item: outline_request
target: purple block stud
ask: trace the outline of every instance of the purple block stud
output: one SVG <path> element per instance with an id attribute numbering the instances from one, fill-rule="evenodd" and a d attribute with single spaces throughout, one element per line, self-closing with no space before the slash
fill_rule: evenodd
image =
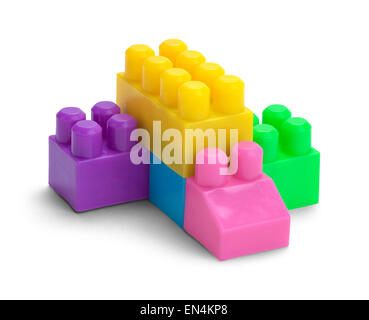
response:
<path id="1" fill-rule="evenodd" d="M 120 109 L 115 103 L 108 101 L 102 101 L 95 104 L 92 109 L 92 113 L 91 117 L 93 121 L 97 122 L 102 128 L 102 132 L 104 138 L 106 135 L 107 126 L 107 122 L 111 116 L 115 115 L 120 113 Z"/>
<path id="2" fill-rule="evenodd" d="M 103 142 L 102 135 L 102 129 L 99 124 L 93 121 L 89 120 L 84 120 L 76 123 L 72 128 L 71 144 L 71 148 L 72 154 L 78 157 L 87 158 L 93 158 L 97 157 L 101 155 Z"/>
<path id="3" fill-rule="evenodd" d="M 56 140 L 61 143 L 70 143 L 71 139 L 71 129 L 76 122 L 86 119 L 86 115 L 81 109 L 74 107 L 68 107 L 62 109 L 57 113 L 56 120 Z"/>
<path id="4" fill-rule="evenodd" d="M 132 131 L 137 128 L 137 123 L 135 119 L 131 116 L 127 114 L 116 114 L 109 119 L 107 123 L 107 143 L 109 148 L 113 150 L 125 152 L 129 152 L 136 142 L 130 140 L 130 136 Z"/>

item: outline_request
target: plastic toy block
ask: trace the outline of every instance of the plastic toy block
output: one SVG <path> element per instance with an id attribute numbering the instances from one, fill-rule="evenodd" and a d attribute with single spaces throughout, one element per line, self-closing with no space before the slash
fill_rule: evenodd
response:
<path id="1" fill-rule="evenodd" d="M 254 112 L 253 117 L 253 126 L 254 126 L 259 124 L 259 119 L 255 114 Z"/>
<path id="2" fill-rule="evenodd" d="M 262 172 L 263 150 L 255 143 L 248 141 L 244 141 L 232 147 L 231 161 L 239 164 L 236 173 L 230 176 L 222 175 L 222 170 L 227 170 L 227 155 L 219 149 L 205 149 L 197 155 L 196 175 L 187 179 L 184 229 L 202 244 L 221 261 L 258 252 L 289 246 L 290 217 L 286 207 L 272 179 Z"/>
<path id="3" fill-rule="evenodd" d="M 130 159 L 130 151 L 133 145 L 129 138 L 131 133 L 137 126 L 136 120 L 128 114 L 119 114 L 119 109 L 113 102 L 101 102 L 92 107 L 92 118 L 97 121 L 86 120 L 86 115 L 78 108 L 71 107 L 60 110 L 57 115 L 56 128 L 56 134 L 49 137 L 49 185 L 70 204 L 74 210 L 78 212 L 148 198 L 149 176 L 149 165 L 142 164 L 138 165 L 133 164 Z"/>
<path id="4" fill-rule="evenodd" d="M 214 63 L 206 63 L 203 55 L 196 51 L 188 51 L 185 43 L 176 39 L 171 39 L 163 42 L 159 49 L 160 56 L 154 56 L 154 52 L 150 47 L 143 45 L 132 45 L 126 52 L 125 73 L 117 73 L 117 104 L 121 107 L 121 111 L 132 115 L 137 121 L 139 128 L 146 129 L 153 138 L 153 121 L 161 121 L 161 132 L 170 129 L 179 129 L 182 139 L 182 164 L 172 163 L 162 158 L 161 150 L 171 143 L 170 139 L 161 139 L 161 149 L 154 148 L 152 139 L 148 148 L 170 168 L 184 178 L 194 175 L 195 167 L 195 154 L 192 147 L 196 145 L 196 138 L 192 136 L 186 139 L 192 139 L 192 143 L 186 140 L 185 129 L 200 129 L 204 131 L 208 129 L 225 129 L 227 140 L 223 147 L 227 153 L 231 149 L 230 130 L 238 129 L 238 141 L 247 140 L 251 141 L 253 132 L 253 113 L 244 106 L 244 84 L 238 77 L 224 74 L 224 70 L 218 65 Z M 192 154 L 190 164 L 186 160 L 188 154 Z M 206 139 L 204 147 L 209 147 Z"/>
<path id="5" fill-rule="evenodd" d="M 320 153 L 315 149 L 311 147 L 311 126 L 304 118 L 291 118 L 291 113 L 285 106 L 279 105 L 273 105 L 268 107 L 263 111 L 262 124 L 254 126 L 254 141 L 258 143 L 264 150 L 264 162 L 263 169 L 264 173 L 271 177 L 275 183 L 288 209 L 293 209 L 319 203 L 319 183 L 320 161 Z"/>
<path id="6" fill-rule="evenodd" d="M 180 227 L 183 228 L 186 187 L 186 178 L 184 178 L 179 175 L 162 162 L 158 163 L 159 159 L 151 153 L 149 188 L 149 200 L 170 218 Z"/>

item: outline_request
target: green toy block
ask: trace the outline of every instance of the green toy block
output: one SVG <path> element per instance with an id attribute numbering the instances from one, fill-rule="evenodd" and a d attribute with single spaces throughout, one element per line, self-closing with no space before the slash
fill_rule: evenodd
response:
<path id="1" fill-rule="evenodd" d="M 253 115 L 253 126 L 260 124 L 259 123 L 259 119 L 255 114 L 254 112 Z"/>
<path id="2" fill-rule="evenodd" d="M 273 179 L 288 209 L 293 209 L 315 204 L 319 202 L 319 183 L 320 161 L 320 153 L 315 149 L 311 147 L 311 124 L 303 118 L 291 117 L 291 113 L 284 105 L 272 105 L 263 110 L 262 123 L 254 126 L 254 141 L 262 147 L 264 152 L 264 157 L 263 172 Z"/>

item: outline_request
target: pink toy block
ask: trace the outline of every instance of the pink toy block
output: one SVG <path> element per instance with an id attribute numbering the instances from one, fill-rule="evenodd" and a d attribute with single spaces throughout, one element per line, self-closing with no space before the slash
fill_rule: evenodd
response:
<path id="1" fill-rule="evenodd" d="M 185 208 L 184 229 L 202 244 L 221 261 L 259 252 L 289 246 L 290 217 L 288 211 L 272 179 L 262 172 L 262 165 L 263 149 L 254 142 L 244 141 L 234 146 L 231 153 L 232 168 L 236 161 L 238 168 L 234 175 L 223 175 L 220 170 L 227 170 L 227 156 L 223 151 L 216 149 L 205 149 L 198 154 L 196 158 L 195 176 L 187 179 Z"/>

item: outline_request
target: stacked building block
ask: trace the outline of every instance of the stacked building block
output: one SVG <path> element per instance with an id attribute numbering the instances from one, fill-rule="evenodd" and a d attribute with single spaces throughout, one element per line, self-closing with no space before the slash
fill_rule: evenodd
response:
<path id="1" fill-rule="evenodd" d="M 206 195 L 196 195 L 195 191 L 205 185 L 197 186 L 200 164 L 196 164 L 196 174 L 195 179 L 195 151 L 191 157 L 192 162 L 188 163 L 188 153 L 194 150 L 197 140 L 192 136 L 186 136 L 186 129 L 201 130 L 205 136 L 206 129 L 223 130 L 226 136 L 224 144 L 220 145 L 217 134 L 215 144 L 224 154 L 229 153 L 232 147 L 231 130 L 238 130 L 238 141 L 252 141 L 253 126 L 258 123 L 258 118 L 244 106 L 244 84 L 238 77 L 226 75 L 222 67 L 214 63 L 208 63 L 200 52 L 188 50 L 183 41 L 171 39 L 163 42 L 159 48 L 159 56 L 155 56 L 154 50 L 145 45 L 133 45 L 126 52 L 126 72 L 117 74 L 117 103 L 122 111 L 136 117 L 139 127 L 147 130 L 152 138 L 158 131 L 160 135 L 168 129 L 177 129 L 180 133 L 179 142 L 173 134 L 172 139 L 165 137 L 155 142 L 155 137 L 145 145 L 151 152 L 150 175 L 150 194 L 149 199 L 173 220 L 202 243 L 221 260 L 258 251 L 287 246 L 289 236 L 289 216 L 272 180 L 259 172 L 255 173 L 254 179 L 238 181 L 241 174 L 237 173 L 233 176 L 223 176 L 229 183 L 219 186 L 218 191 L 202 190 L 204 194 L 218 194 L 224 203 L 216 202 L 211 205 Z M 166 148 L 179 143 L 181 147 L 181 162 L 172 163 L 173 157 L 164 157 Z M 212 150 L 209 136 L 201 150 Z M 267 232 L 264 231 L 275 223 L 281 226 L 277 231 L 272 228 Z M 240 164 L 243 169 L 249 165 L 252 172 L 253 164 Z M 274 230 L 276 239 L 266 234 Z M 250 160 L 253 156 L 241 158 L 241 162 Z M 252 154 L 263 155 L 260 148 Z M 255 238 L 255 230 L 264 230 Z M 232 239 L 242 240 L 238 245 Z M 261 157 L 257 164 L 262 167 Z M 239 203 L 248 198 L 243 206 Z M 220 227 L 214 229 L 210 230 L 213 225 Z M 155 122 L 160 123 L 160 127 L 155 126 Z M 211 181 L 213 177 L 206 177 L 207 180 Z M 227 222 L 222 226 L 220 220 Z M 217 177 L 219 173 L 212 172 Z M 244 232 L 244 238 L 239 234 Z M 234 190 L 240 191 L 235 195 Z"/>
<path id="2" fill-rule="evenodd" d="M 155 56 L 154 50 L 145 45 L 132 45 L 126 52 L 125 73 L 117 74 L 117 103 L 120 107 L 122 112 L 126 112 L 136 119 L 139 127 L 147 130 L 152 138 L 156 131 L 164 132 L 170 129 L 177 129 L 180 133 L 181 163 L 170 162 L 171 158 L 162 156 L 167 148 L 179 141 L 172 141 L 170 137 L 163 136 L 157 143 L 152 139 L 147 147 L 152 152 L 152 156 L 162 162 L 162 170 L 165 174 L 165 179 L 158 174 L 151 174 L 153 172 L 161 172 L 154 163 L 150 165 L 150 201 L 154 203 L 180 226 L 183 227 L 185 194 L 185 180 L 189 177 L 194 175 L 196 154 L 195 149 L 197 141 L 195 136 L 186 134 L 187 129 L 197 130 L 206 135 L 206 129 L 222 129 L 226 140 L 222 148 L 225 152 L 229 152 L 231 145 L 231 129 L 238 129 L 238 140 L 252 140 L 253 126 L 253 113 L 244 106 L 244 84 L 238 77 L 224 74 L 225 72 L 218 64 L 205 62 L 204 56 L 196 51 L 187 50 L 187 46 L 182 41 L 173 39 L 164 41 L 159 48 L 159 56 Z M 168 200 L 168 189 L 170 184 L 171 193 L 176 191 L 176 196 Z M 205 139 L 204 148 L 209 147 L 209 139 Z M 213 143 L 219 147 L 217 134 Z M 154 121 L 160 122 L 160 128 L 155 127 Z M 169 180 L 169 185 L 163 186 L 164 182 Z M 191 158 L 190 164 L 187 157 Z M 166 170 L 164 166 L 171 170 Z"/>
<path id="3" fill-rule="evenodd" d="M 58 193 L 78 212 L 147 198 L 178 225 L 201 243 L 221 261 L 249 254 L 289 246 L 290 217 L 287 209 L 293 209 L 317 203 L 319 199 L 319 173 L 320 155 L 311 145 L 311 126 L 304 118 L 292 118 L 289 110 L 281 105 L 272 105 L 264 110 L 261 125 L 259 118 L 244 106 L 244 83 L 240 78 L 226 74 L 220 65 L 210 62 L 198 51 L 189 50 L 183 41 L 171 39 L 163 42 L 159 47 L 159 56 L 147 45 L 133 45 L 127 49 L 125 57 L 125 72 L 117 74 L 117 104 L 105 101 L 97 103 L 92 109 L 91 120 L 86 120 L 86 115 L 78 108 L 64 108 L 57 114 L 56 135 L 49 136 L 49 184 Z M 148 163 L 133 160 L 133 154 L 142 154 L 138 160 L 149 159 Z"/>
<path id="4" fill-rule="evenodd" d="M 320 153 L 311 146 L 311 125 L 303 118 L 291 117 L 291 112 L 284 105 L 272 105 L 263 110 L 262 121 L 264 123 L 254 126 L 254 141 L 258 143 L 264 150 L 264 172 L 273 179 L 288 209 L 293 209 L 311 205 L 318 203 L 319 197 Z"/>
<path id="5" fill-rule="evenodd" d="M 111 102 L 101 102 L 92 107 L 92 117 L 95 121 L 87 120 L 84 112 L 78 108 L 72 107 L 61 109 L 57 114 L 56 135 L 49 136 L 49 185 L 67 201 L 75 211 L 79 212 L 112 205 L 148 198 L 149 164 L 134 165 L 130 159 L 130 151 L 133 145 L 130 139 L 130 134 L 137 126 L 135 119 L 127 114 L 120 114 L 117 105 Z"/>

